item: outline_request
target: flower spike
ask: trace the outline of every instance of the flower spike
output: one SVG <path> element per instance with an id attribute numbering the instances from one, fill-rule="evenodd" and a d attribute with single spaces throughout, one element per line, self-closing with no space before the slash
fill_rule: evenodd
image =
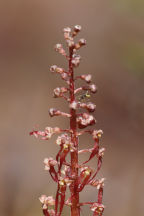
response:
<path id="1" fill-rule="evenodd" d="M 105 178 L 98 179 L 97 175 L 101 168 L 105 151 L 105 148 L 100 145 L 100 141 L 103 131 L 94 129 L 86 129 L 87 127 L 94 126 L 96 122 L 96 120 L 92 114 L 96 110 L 96 105 L 90 101 L 91 95 L 97 93 L 97 87 L 92 81 L 92 77 L 90 73 L 75 76 L 74 69 L 80 65 L 81 57 L 77 52 L 82 47 L 86 45 L 86 40 L 82 38 L 75 42 L 75 38 L 80 33 L 82 29 L 80 25 L 75 25 L 74 28 L 66 27 L 63 30 L 64 37 L 67 49 L 66 52 L 62 44 L 59 43 L 54 46 L 55 51 L 66 57 L 68 64 L 68 68 L 67 70 L 54 64 L 50 68 L 50 72 L 53 73 L 59 74 L 61 78 L 66 84 L 66 86 L 56 87 L 53 91 L 53 97 L 65 99 L 68 103 L 69 112 L 67 113 L 55 108 L 50 108 L 49 113 L 50 117 L 59 116 L 68 118 L 69 126 L 67 129 L 62 129 L 58 127 L 46 127 L 43 131 L 39 130 L 34 130 L 29 133 L 32 135 L 43 140 L 49 140 L 53 135 L 57 134 L 56 143 L 58 149 L 55 158 L 50 157 L 46 157 L 43 162 L 45 171 L 48 171 L 52 179 L 57 185 L 54 198 L 51 196 L 42 195 L 39 199 L 42 206 L 42 211 L 44 216 L 62 216 L 64 206 L 70 207 L 71 216 L 80 216 L 84 205 L 89 205 L 90 209 L 92 212 L 93 216 L 103 216 L 104 209 L 105 207 L 102 202 Z M 80 202 L 79 193 L 88 186 L 91 186 L 98 191 L 97 200 L 93 202 L 86 201 L 84 202 Z M 85 134 L 87 133 L 91 136 L 94 143 L 93 147 L 79 150 L 79 137 Z M 86 160 L 80 163 L 78 159 L 78 155 L 83 153 L 89 154 Z M 97 166 L 92 169 L 88 164 L 92 159 L 96 160 Z M 77 86 L 76 83 L 77 79 L 83 81 L 83 86 Z M 67 190 L 69 190 L 70 195 L 67 198 Z M 78 94 L 82 91 L 82 95 Z"/>

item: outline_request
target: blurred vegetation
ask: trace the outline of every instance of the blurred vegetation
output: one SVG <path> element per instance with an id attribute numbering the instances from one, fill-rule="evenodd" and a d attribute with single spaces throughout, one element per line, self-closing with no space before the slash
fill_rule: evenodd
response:
<path id="1" fill-rule="evenodd" d="M 116 4 L 118 8 L 126 12 L 129 12 L 134 14 L 132 15 L 136 14 L 135 15 L 143 16 L 144 14 L 144 1 L 142 0 L 118 0 L 113 2 L 115 3 L 113 4 Z"/>
<path id="2" fill-rule="evenodd" d="M 125 66 L 131 71 L 135 73 L 137 75 L 142 75 L 143 77 L 144 73 L 144 44 L 138 43 L 137 44 L 135 40 L 134 42 L 127 42 L 125 45 L 125 47 L 123 47 L 122 56 L 121 56 Z"/>

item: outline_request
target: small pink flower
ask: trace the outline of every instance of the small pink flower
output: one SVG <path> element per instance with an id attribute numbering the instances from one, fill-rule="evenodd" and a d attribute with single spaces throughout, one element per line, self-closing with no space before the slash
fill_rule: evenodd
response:
<path id="1" fill-rule="evenodd" d="M 104 210 L 104 205 L 102 204 L 97 203 L 93 203 L 90 208 L 93 212 L 98 213 L 99 215 L 103 215 L 102 214 Z"/>
<path id="2" fill-rule="evenodd" d="M 97 139 L 101 138 L 101 137 L 103 133 L 104 132 L 100 129 L 101 130 L 93 130 L 92 135 L 94 140 Z"/>
<path id="3" fill-rule="evenodd" d="M 41 195 L 41 197 L 39 199 L 40 201 L 43 205 L 43 209 L 48 209 L 48 206 L 52 206 L 55 205 L 55 201 L 52 196 L 48 196 L 48 197 L 45 195 Z"/>
<path id="4" fill-rule="evenodd" d="M 53 166 L 57 165 L 57 161 L 50 157 L 51 158 L 45 158 L 44 160 L 45 170 L 48 170 L 49 171 L 51 167 L 55 167 Z"/>

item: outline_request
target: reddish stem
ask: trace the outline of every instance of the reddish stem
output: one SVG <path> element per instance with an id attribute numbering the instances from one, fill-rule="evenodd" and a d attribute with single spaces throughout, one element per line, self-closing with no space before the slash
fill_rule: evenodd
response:
<path id="1" fill-rule="evenodd" d="M 76 151 L 72 152 L 71 153 L 71 174 L 74 180 L 71 186 L 71 200 L 72 204 L 71 209 L 71 216 L 78 216 L 80 215 L 79 198 L 79 192 L 77 191 L 78 187 L 78 141 L 77 132 L 76 115 L 76 110 L 75 110 L 71 108 L 70 111 L 71 116 L 70 121 L 71 136 L 72 144 L 73 142 L 75 149 L 76 147 Z M 70 78 L 70 103 L 71 103 L 75 100 L 74 89 L 75 91 L 74 80 L 74 75 L 72 61 L 73 50 L 71 47 L 69 50 L 69 71 L 71 75 Z"/>

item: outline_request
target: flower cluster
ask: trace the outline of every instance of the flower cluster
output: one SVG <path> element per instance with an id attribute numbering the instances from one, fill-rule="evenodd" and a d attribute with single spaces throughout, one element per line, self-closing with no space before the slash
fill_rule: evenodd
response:
<path id="1" fill-rule="evenodd" d="M 92 115 L 96 108 L 95 104 L 89 101 L 91 94 L 97 93 L 97 86 L 92 82 L 92 78 L 91 74 L 86 74 L 74 76 L 74 68 L 79 66 L 81 58 L 77 51 L 86 44 L 86 40 L 82 38 L 75 42 L 75 38 L 81 30 L 81 25 L 77 25 L 72 29 L 68 27 L 63 29 L 64 37 L 68 50 L 68 54 L 60 43 L 55 45 L 55 51 L 65 56 L 69 66 L 68 70 L 54 65 L 50 67 L 50 71 L 53 73 L 59 74 L 63 81 L 65 81 L 66 86 L 62 87 L 58 87 L 54 89 L 53 94 L 54 98 L 64 98 L 68 103 L 69 109 L 69 113 L 63 112 L 56 108 L 50 108 L 49 113 L 50 117 L 61 116 L 68 117 L 71 126 L 67 129 L 62 129 L 58 127 L 50 128 L 52 127 L 46 127 L 44 131 L 34 130 L 29 135 L 33 135 L 37 138 L 39 137 L 44 140 L 48 140 L 55 134 L 59 134 L 56 139 L 56 142 L 58 149 L 55 159 L 51 157 L 44 159 L 44 169 L 49 172 L 50 175 L 57 185 L 56 193 L 54 198 L 51 196 L 42 195 L 39 199 L 41 203 L 44 216 L 61 216 L 65 205 L 71 207 L 71 216 L 80 216 L 80 211 L 83 205 L 89 205 L 90 209 L 92 212 L 93 216 L 102 216 L 105 208 L 102 202 L 104 184 L 105 178 L 97 179 L 97 175 L 101 167 L 105 150 L 106 149 L 100 146 L 100 141 L 103 131 L 94 129 L 86 130 L 87 127 L 92 126 L 96 123 L 96 118 Z M 97 202 L 87 202 L 80 203 L 79 194 L 87 185 L 94 187 L 98 190 Z M 92 137 L 93 143 L 93 147 L 79 150 L 79 136 L 87 133 Z M 78 154 L 88 153 L 89 155 L 88 159 L 79 164 Z M 97 160 L 97 168 L 91 168 L 87 163 L 94 158 Z M 79 80 L 84 81 L 84 85 L 76 88 L 75 82 Z M 70 196 L 66 198 L 66 192 L 69 188 Z"/>

